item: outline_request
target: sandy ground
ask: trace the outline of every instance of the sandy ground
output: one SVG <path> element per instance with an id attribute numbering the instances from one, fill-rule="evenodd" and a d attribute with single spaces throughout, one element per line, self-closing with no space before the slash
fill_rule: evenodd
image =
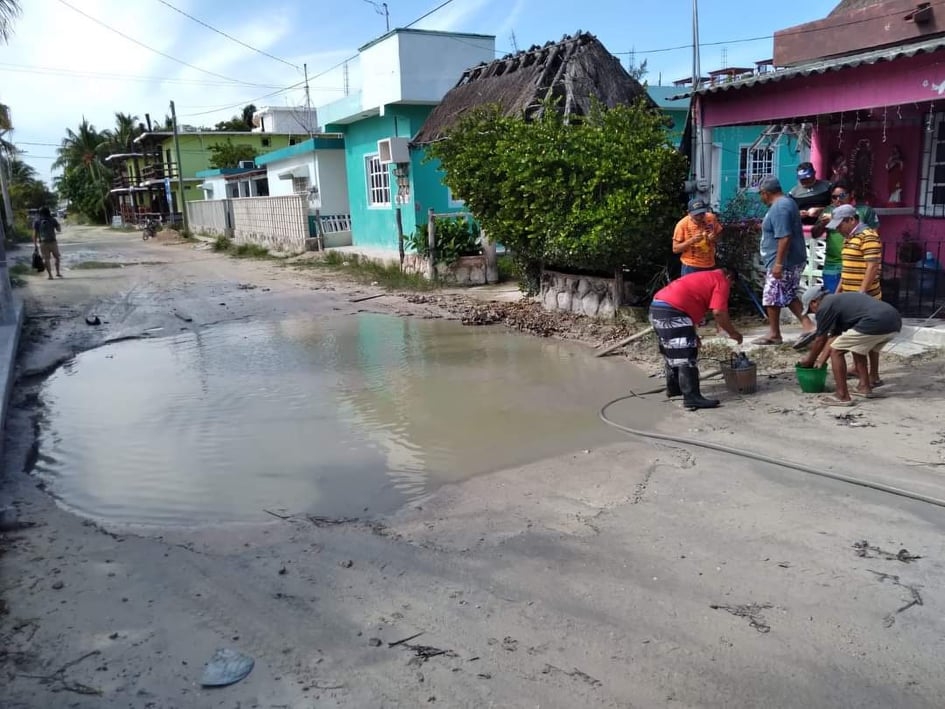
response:
<path id="1" fill-rule="evenodd" d="M 113 339 L 255 317 L 372 311 L 435 318 L 463 310 L 431 299 L 391 296 L 351 303 L 376 291 L 343 281 L 320 269 L 295 270 L 269 261 L 239 261 L 184 245 L 142 242 L 134 236 L 75 228 L 65 233 L 66 279 L 54 283 L 30 277 L 24 290 L 29 316 L 7 445 L 2 491 L 0 650 L 4 707 L 603 707 L 940 707 L 945 685 L 940 669 L 945 643 L 945 509 L 703 449 L 629 439 L 625 443 L 540 461 L 446 487 L 389 517 L 366 520 L 276 519 L 265 525 L 149 531 L 106 529 L 61 510 L 28 473 L 41 413 L 38 383 L 64 357 Z M 659 430 L 749 449 L 945 498 L 945 365 L 938 356 L 886 366 L 887 396 L 849 409 L 825 409 L 799 393 L 784 365 L 797 357 L 788 351 L 766 354 L 758 393 L 739 398 L 710 383 L 725 405 L 712 412 L 689 413 L 659 397 L 614 407 L 614 419 L 651 419 Z M 217 647 L 231 647 L 255 657 L 255 670 L 241 683 L 214 691 L 198 686 L 203 664 Z M 607 328 L 587 322 L 556 326 L 558 336 L 605 338 Z M 131 264 L 117 269 L 75 270 L 68 266 L 94 260 Z M 656 362 L 643 345 L 633 352 L 650 369 Z M 103 325 L 87 326 L 85 317 L 98 316 Z"/>

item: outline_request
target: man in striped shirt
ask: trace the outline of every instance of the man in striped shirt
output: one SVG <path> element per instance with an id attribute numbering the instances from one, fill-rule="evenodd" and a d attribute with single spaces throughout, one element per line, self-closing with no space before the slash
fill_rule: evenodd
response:
<path id="1" fill-rule="evenodd" d="M 860 292 L 865 293 L 877 299 L 881 299 L 881 270 L 882 248 L 879 235 L 875 229 L 867 226 L 861 222 L 855 207 L 846 203 L 833 210 L 832 219 L 827 225 L 827 229 L 835 229 L 845 237 L 842 252 L 842 267 L 840 292 Z"/>

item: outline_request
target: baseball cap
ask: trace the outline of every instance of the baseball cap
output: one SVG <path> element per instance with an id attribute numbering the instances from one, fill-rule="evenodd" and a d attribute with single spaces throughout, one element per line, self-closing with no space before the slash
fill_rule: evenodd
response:
<path id="1" fill-rule="evenodd" d="M 807 289 L 802 296 L 801 300 L 803 308 L 802 311 L 802 315 L 807 315 L 809 311 L 811 303 L 829 294 L 824 287 L 820 285 L 816 285 Z"/>
<path id="2" fill-rule="evenodd" d="M 708 210 L 707 204 L 701 199 L 691 199 L 688 204 L 688 213 L 691 215 L 705 214 Z"/>
<path id="3" fill-rule="evenodd" d="M 831 218 L 826 227 L 831 230 L 836 230 L 840 223 L 845 219 L 858 216 L 855 208 L 853 205 L 845 204 L 839 206 L 831 212 Z"/>
<path id="4" fill-rule="evenodd" d="M 816 173 L 813 167 L 804 167 L 797 170 L 797 175 L 798 179 L 804 180 L 814 178 Z"/>

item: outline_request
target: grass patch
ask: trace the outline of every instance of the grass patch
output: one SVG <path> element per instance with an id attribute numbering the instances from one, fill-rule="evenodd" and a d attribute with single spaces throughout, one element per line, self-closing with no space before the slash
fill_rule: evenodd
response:
<path id="1" fill-rule="evenodd" d="M 215 240 L 212 247 L 215 252 L 228 252 L 233 246 L 233 242 L 225 236 L 219 234 Z"/>
<path id="2" fill-rule="evenodd" d="M 9 267 L 9 273 L 11 277 L 19 277 L 31 274 L 33 271 L 29 264 L 20 262 L 22 263 L 16 263 Z"/>
<path id="3" fill-rule="evenodd" d="M 242 243 L 231 248 L 230 253 L 237 258 L 266 258 L 270 257 L 269 251 L 264 247 L 254 243 Z"/>
<path id="4" fill-rule="evenodd" d="M 84 261 L 71 266 L 72 269 L 79 270 L 111 269 L 123 268 L 126 264 L 114 262 L 108 262 L 96 261 Z"/>
<path id="5" fill-rule="evenodd" d="M 401 290 L 426 291 L 438 289 L 440 285 L 425 278 L 419 274 L 409 274 L 401 271 L 399 264 L 393 263 L 382 263 L 365 258 L 357 254 L 347 254 L 334 251 L 327 251 L 322 258 L 309 261 L 305 264 L 314 267 L 326 267 L 349 276 L 359 282 L 378 286 L 387 290 Z"/>

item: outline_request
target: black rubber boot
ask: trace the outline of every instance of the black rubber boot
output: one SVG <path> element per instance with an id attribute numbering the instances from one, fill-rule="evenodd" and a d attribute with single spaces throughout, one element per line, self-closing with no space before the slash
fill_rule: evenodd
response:
<path id="1" fill-rule="evenodd" d="M 664 368 L 666 385 L 666 394 L 668 398 L 674 398 L 682 395 L 682 391 L 679 382 L 679 373 L 678 368 L 671 367 L 667 364 L 664 364 Z"/>
<path id="2" fill-rule="evenodd" d="M 701 395 L 699 373 L 698 367 L 686 365 L 678 368 L 679 376 L 679 384 L 683 394 L 685 407 L 690 410 L 714 408 L 719 406 L 719 400 L 706 398 Z"/>

